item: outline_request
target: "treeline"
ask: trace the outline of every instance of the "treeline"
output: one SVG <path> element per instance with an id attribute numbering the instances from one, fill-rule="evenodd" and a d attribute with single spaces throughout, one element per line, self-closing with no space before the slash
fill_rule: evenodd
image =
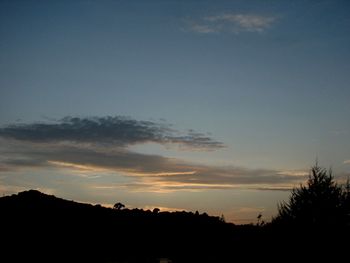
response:
<path id="1" fill-rule="evenodd" d="M 278 214 L 270 223 L 252 225 L 236 225 L 224 222 L 223 218 L 189 212 L 160 212 L 159 210 L 125 209 L 121 203 L 115 204 L 115 209 L 107 208 L 97 205 L 83 204 L 58 198 L 32 190 L 0 198 L 1 252 L 1 258 L 11 258 L 11 262 L 25 261 L 66 262 L 159 262 L 159 258 L 169 258 L 174 262 L 231 262 L 269 259 L 269 261 L 300 260 L 308 259 L 312 261 L 329 259 L 333 262 L 346 255 L 349 244 L 350 224 L 350 191 L 349 182 L 343 186 L 336 183 L 330 171 L 315 166 L 311 170 L 307 184 L 293 190 L 289 200 L 279 204 Z"/>
<path id="2" fill-rule="evenodd" d="M 107 208 L 97 205 L 83 204 L 54 197 L 34 190 L 30 190 L 14 195 L 0 198 L 1 225 L 5 227 L 2 232 L 2 238 L 5 242 L 3 251 L 9 251 L 13 248 L 23 251 L 19 253 L 11 254 L 14 258 L 18 257 L 31 258 L 36 260 L 45 259 L 47 251 L 56 259 L 70 260 L 75 259 L 80 261 L 92 260 L 96 262 L 120 261 L 133 262 L 153 262 L 158 258 L 167 257 L 179 262 L 185 262 L 188 256 L 202 258 L 212 256 L 212 251 L 219 249 L 224 240 L 229 241 L 231 231 L 234 226 L 226 223 L 219 217 L 214 217 L 203 214 L 188 212 L 161 212 L 156 209 L 154 211 L 138 209 L 115 209 Z M 200 251 L 195 250 L 200 247 Z"/>

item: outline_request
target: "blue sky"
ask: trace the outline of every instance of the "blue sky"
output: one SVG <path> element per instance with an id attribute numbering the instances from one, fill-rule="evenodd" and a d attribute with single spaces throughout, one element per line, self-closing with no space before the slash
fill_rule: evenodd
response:
<path id="1" fill-rule="evenodd" d="M 0 1 L 0 152 L 0 191 L 6 194 L 29 188 L 37 188 L 64 197 L 83 201 L 111 204 L 119 200 L 130 206 L 171 208 L 206 211 L 213 214 L 225 214 L 227 219 L 237 222 L 253 222 L 261 211 L 267 220 L 275 213 L 277 203 L 288 196 L 290 188 L 305 180 L 305 175 L 316 158 L 326 167 L 331 166 L 340 179 L 350 173 L 349 71 L 350 47 L 350 6 L 348 1 L 158 1 Z"/>

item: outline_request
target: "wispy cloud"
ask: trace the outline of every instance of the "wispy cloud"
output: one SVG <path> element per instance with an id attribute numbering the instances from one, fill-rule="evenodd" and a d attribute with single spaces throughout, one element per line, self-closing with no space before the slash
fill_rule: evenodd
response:
<path id="1" fill-rule="evenodd" d="M 271 16 L 265 16 L 253 14 L 224 14 L 222 15 L 206 17 L 205 20 L 210 22 L 217 23 L 230 23 L 234 30 L 242 31 L 257 32 L 261 32 L 270 27 L 272 23 L 276 20 L 276 18 Z"/>
<path id="2" fill-rule="evenodd" d="M 262 32 L 268 29 L 276 20 L 276 16 L 270 16 L 255 14 L 229 13 L 225 13 L 223 14 L 203 17 L 199 19 L 191 19 L 187 20 L 187 30 L 195 32 L 204 34 L 224 32 L 229 32 L 237 34 L 241 32 Z"/>
<path id="3" fill-rule="evenodd" d="M 329 133 L 334 136 L 343 136 L 348 134 L 349 132 L 347 130 L 335 129 L 336 130 L 331 130 Z"/>
<path id="4" fill-rule="evenodd" d="M 350 160 L 346 160 L 345 159 L 344 164 L 350 164 Z"/>
<path id="5" fill-rule="evenodd" d="M 143 121 L 138 121 L 122 117 L 90 118 L 75 118 L 67 117 L 55 123 L 11 125 L 0 129 L 0 172 L 5 174 L 14 171 L 33 169 L 46 169 L 50 168 L 68 170 L 68 174 L 78 175 L 82 178 L 99 178 L 100 174 L 114 174 L 129 179 L 114 185 L 95 184 L 96 187 L 103 187 L 125 189 L 132 191 L 166 192 L 179 191 L 199 191 L 211 189 L 220 189 L 247 188 L 263 190 L 285 190 L 302 181 L 307 177 L 304 171 L 282 171 L 270 169 L 248 169 L 240 167 L 205 165 L 159 155 L 144 154 L 132 151 L 128 146 L 141 143 L 152 142 L 163 144 L 179 144 L 194 149 L 203 149 L 210 150 L 223 147 L 222 143 L 216 141 L 209 137 L 191 130 L 185 134 L 181 134 L 169 125 Z"/>
<path id="6" fill-rule="evenodd" d="M 150 142 L 165 144 L 177 144 L 191 149 L 212 150 L 224 147 L 223 143 L 216 141 L 202 133 L 199 133 L 191 130 L 185 134 L 172 128 L 170 124 L 147 121 L 140 121 L 120 116 L 114 117 L 96 117 L 88 118 L 66 117 L 54 123 L 38 123 L 15 125 L 9 125 L 0 129 L 0 137 L 10 138 L 23 141 L 36 142 L 65 142 L 101 144 L 106 144 L 121 147 L 126 147 L 130 145 L 139 144 Z"/>
<path id="7" fill-rule="evenodd" d="M 283 190 L 290 189 L 294 185 L 305 180 L 305 174 L 285 171 L 262 169 L 249 169 L 231 166 L 214 166 L 199 164 L 177 159 L 156 155 L 141 154 L 124 149 L 110 149 L 103 146 L 85 147 L 78 145 L 59 144 L 54 142 L 44 143 L 37 143 L 18 141 L 8 141 L 0 140 L 1 155 L 8 156 L 1 161 L 4 172 L 12 170 L 34 168 L 38 169 L 52 167 L 69 170 L 68 174 L 73 174 L 77 171 L 100 174 L 106 172 L 129 178 L 127 182 L 110 185 L 95 185 L 101 187 L 124 189 L 132 191 L 164 192 L 183 191 L 199 191 L 211 189 L 223 189 L 246 188 L 264 190 Z"/>
<path id="8" fill-rule="evenodd" d="M 301 176 L 307 176 L 309 175 L 309 171 L 301 170 L 282 170 L 284 171 L 280 171 L 279 174 L 283 175 L 294 176 L 298 177 Z"/>
<path id="9" fill-rule="evenodd" d="M 191 31 L 193 31 L 199 33 L 207 34 L 210 33 L 214 33 L 219 32 L 219 28 L 216 27 L 210 24 L 203 24 L 191 23 L 190 27 L 189 27 Z"/>

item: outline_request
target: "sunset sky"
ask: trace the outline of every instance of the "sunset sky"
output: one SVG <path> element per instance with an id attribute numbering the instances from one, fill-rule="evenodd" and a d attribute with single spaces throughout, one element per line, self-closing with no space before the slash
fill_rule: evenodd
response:
<path id="1" fill-rule="evenodd" d="M 259 212 L 267 222 L 277 212 L 277 204 L 288 197 L 290 189 L 305 181 L 309 169 L 317 159 L 322 167 L 332 167 L 337 180 L 344 180 L 350 173 L 350 4 L 347 0 L 293 1 L 214 1 L 176 0 L 124 1 L 12 1 L 0 0 L 0 195 L 6 195 L 29 189 L 37 189 L 66 199 L 108 205 L 120 202 L 131 208 L 198 211 L 216 215 L 224 214 L 226 220 L 238 223 L 256 223 Z"/>

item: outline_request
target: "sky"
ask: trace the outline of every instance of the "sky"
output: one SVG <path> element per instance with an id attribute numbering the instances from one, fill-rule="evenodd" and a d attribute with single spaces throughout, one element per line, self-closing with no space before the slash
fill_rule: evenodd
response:
<path id="1" fill-rule="evenodd" d="M 337 180 L 341 181 L 350 175 L 350 48 L 350 2 L 341 0 L 299 1 L 180 1 L 170 0 L 130 1 L 10 1 L 0 0 L 0 195 L 7 195 L 34 188 L 64 198 L 110 206 L 119 201 L 131 208 L 196 211 L 225 216 L 226 220 L 235 223 L 256 223 L 259 213 L 268 222 L 277 212 L 277 204 L 288 198 L 290 190 L 306 180 L 310 168 L 317 159 L 321 166 L 332 169 Z"/>

